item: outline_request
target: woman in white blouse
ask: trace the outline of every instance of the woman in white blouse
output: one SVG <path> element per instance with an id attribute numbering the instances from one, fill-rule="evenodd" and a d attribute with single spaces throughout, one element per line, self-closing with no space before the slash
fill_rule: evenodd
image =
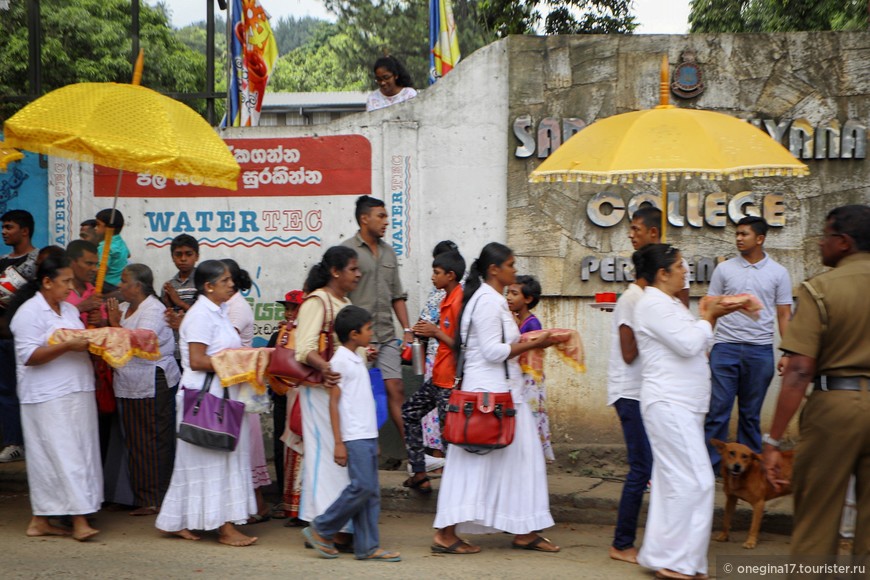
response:
<path id="1" fill-rule="evenodd" d="M 229 319 L 239 334 L 242 348 L 248 348 L 253 346 L 254 329 L 254 311 L 242 292 L 248 292 L 252 286 L 252 281 L 248 272 L 240 267 L 236 261 L 231 259 L 220 260 L 227 266 L 232 276 L 236 291 L 227 303 Z M 251 476 L 257 504 L 257 509 L 248 520 L 248 524 L 260 523 L 270 520 L 269 507 L 260 489 L 271 484 L 265 453 L 260 414 L 252 413 L 247 415 L 250 432 Z"/>
<path id="2" fill-rule="evenodd" d="M 510 248 L 498 243 L 488 243 L 471 266 L 464 290 L 463 307 L 459 328 L 461 340 L 466 347 L 462 391 L 511 392 L 516 410 L 515 436 L 512 444 L 485 455 L 477 455 L 455 446 L 449 446 L 439 494 L 434 526 L 438 528 L 431 549 L 435 553 L 467 554 L 480 552 L 480 548 L 461 539 L 457 533 L 475 534 L 505 532 L 514 534 L 513 548 L 557 553 L 561 548 L 536 532 L 554 525 L 550 510 L 545 461 L 534 418 L 522 395 L 523 379 L 516 357 L 530 349 L 547 347 L 552 343 L 547 332 L 530 341 L 519 344 L 520 332 L 504 297 L 505 288 L 516 281 L 515 259 Z"/>
<path id="3" fill-rule="evenodd" d="M 168 488 L 172 472 L 175 446 L 174 397 L 181 375 L 174 357 L 175 341 L 173 332 L 164 318 L 165 306 L 157 297 L 153 287 L 153 272 L 145 264 L 130 264 L 122 271 L 119 289 L 124 301 L 121 305 L 115 297 L 107 300 L 108 323 L 114 327 L 151 330 L 157 335 L 161 357 L 156 362 L 134 357 L 122 368 L 115 369 L 113 385 L 128 456 L 128 470 L 136 508 L 129 514 L 135 516 L 152 515 L 156 513 Z"/>
<path id="4" fill-rule="evenodd" d="M 717 318 L 736 309 L 715 303 L 698 320 L 676 296 L 684 286 L 685 267 L 679 251 L 668 244 L 650 244 L 633 255 L 637 277 L 646 281 L 647 286 L 635 309 L 636 334 L 642 371 L 641 412 L 653 454 L 650 507 L 643 544 L 637 558 L 639 565 L 656 570 L 656 577 L 684 579 L 707 576 L 707 553 L 712 523 L 714 492 L 714 480 L 704 439 L 704 420 L 709 407 L 711 387 L 707 353 L 713 342 L 713 326 Z"/>
<path id="5" fill-rule="evenodd" d="M 6 314 L 11 317 L 10 328 L 14 337 L 18 381 L 17 386 L 24 438 L 27 442 L 27 468 L 32 514 L 26 536 L 69 535 L 69 531 L 49 524 L 49 516 L 72 515 L 73 539 L 84 541 L 99 533 L 89 525 L 85 515 L 99 511 L 103 498 L 103 488 L 93 370 L 87 350 L 88 339 L 78 337 L 56 345 L 48 345 L 48 338 L 58 329 L 84 329 L 77 308 L 64 301 L 74 286 L 70 259 L 48 257 L 39 265 L 35 279 L 17 292 Z"/>
<path id="6" fill-rule="evenodd" d="M 234 546 L 248 546 L 256 542 L 257 538 L 244 535 L 234 526 L 246 523 L 248 516 L 257 509 L 250 477 L 250 455 L 248 418 L 243 416 L 237 448 L 232 452 L 209 450 L 178 439 L 171 484 L 162 504 L 155 526 L 161 531 L 191 540 L 200 539 L 191 530 L 218 530 L 220 543 Z M 201 390 L 209 372 L 215 372 L 210 358 L 223 349 L 241 347 L 240 336 L 228 318 L 226 303 L 236 290 L 229 269 L 219 260 L 207 260 L 199 264 L 194 273 L 194 283 L 199 293 L 196 303 L 186 313 L 179 331 L 183 370 L 181 385 L 187 389 Z M 219 380 L 212 380 L 210 394 L 223 397 L 223 388 Z M 183 388 L 176 398 L 179 422 L 183 414 Z M 239 386 L 228 387 L 230 398 L 237 399 Z"/>

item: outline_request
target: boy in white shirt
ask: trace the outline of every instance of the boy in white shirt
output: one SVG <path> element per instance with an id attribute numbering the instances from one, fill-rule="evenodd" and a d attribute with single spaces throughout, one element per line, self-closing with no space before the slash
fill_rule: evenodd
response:
<path id="1" fill-rule="evenodd" d="M 363 308 L 351 305 L 345 307 L 336 315 L 334 327 L 341 345 L 330 360 L 331 369 L 341 375 L 338 386 L 330 390 L 329 410 L 335 442 L 334 460 L 340 466 L 347 465 L 350 483 L 326 512 L 315 518 L 302 534 L 323 558 L 335 558 L 339 555 L 332 539 L 351 519 L 354 527 L 354 551 L 356 559 L 387 562 L 397 562 L 401 560 L 399 553 L 380 548 L 378 526 L 380 507 L 380 491 L 378 479 L 378 432 L 375 402 L 365 359 L 355 351 L 368 347 L 373 335 L 371 314 Z"/>

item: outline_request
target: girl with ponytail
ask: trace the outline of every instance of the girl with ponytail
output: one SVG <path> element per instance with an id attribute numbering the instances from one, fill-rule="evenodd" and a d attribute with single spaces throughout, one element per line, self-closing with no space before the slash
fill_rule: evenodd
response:
<path id="1" fill-rule="evenodd" d="M 515 437 L 511 444 L 486 455 L 468 453 L 456 446 L 448 451 L 434 525 L 437 529 L 431 549 L 435 553 L 469 554 L 479 552 L 480 548 L 460 538 L 456 532 L 477 533 L 505 532 L 514 534 L 513 548 L 557 553 L 560 548 L 536 532 L 554 524 L 550 514 L 545 461 L 534 418 L 522 395 L 523 382 L 516 356 L 534 348 L 543 348 L 552 344 L 547 332 L 531 341 L 519 344 L 519 330 L 504 297 L 505 288 L 515 282 L 516 272 L 514 253 L 504 244 L 490 243 L 485 246 L 471 267 L 464 291 L 463 306 L 456 343 L 464 343 L 465 358 L 462 391 L 512 392 L 516 411 Z"/>
<path id="2" fill-rule="evenodd" d="M 299 308 L 295 333 L 296 347 L 296 359 L 320 371 L 325 379 L 322 386 L 300 385 L 296 401 L 301 409 L 303 449 L 302 490 L 299 511 L 299 519 L 311 522 L 326 511 L 350 483 L 347 467 L 337 465 L 334 460 L 335 441 L 329 411 L 329 388 L 335 388 L 341 376 L 330 367 L 330 359 L 340 344 L 333 330 L 333 350 L 329 351 L 325 340 L 320 340 L 324 328 L 333 329 L 336 314 L 351 303 L 348 294 L 356 288 L 361 277 L 356 250 L 345 246 L 335 246 L 328 249 L 320 262 L 312 267 L 304 285 L 308 295 Z M 337 546 L 350 545 L 351 537 L 343 531 L 332 538 Z"/>

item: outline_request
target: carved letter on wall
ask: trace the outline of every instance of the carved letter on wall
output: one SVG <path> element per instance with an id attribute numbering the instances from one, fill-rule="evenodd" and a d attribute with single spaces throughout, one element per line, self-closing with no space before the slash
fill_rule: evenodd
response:
<path id="1" fill-rule="evenodd" d="M 866 156 L 866 126 L 855 120 L 850 120 L 845 123 L 842 131 L 841 152 L 841 158 L 846 159 L 864 159 Z"/>
<path id="2" fill-rule="evenodd" d="M 703 227 L 703 219 L 701 211 L 701 204 L 702 196 L 700 192 L 687 192 L 686 197 L 686 217 L 690 226 L 698 228 Z"/>
<path id="3" fill-rule="evenodd" d="M 839 121 L 835 119 L 824 126 L 819 127 L 815 135 L 815 159 L 838 159 L 840 156 L 840 143 L 841 133 Z"/>
<path id="4" fill-rule="evenodd" d="M 726 196 L 724 192 L 716 192 L 708 195 L 705 200 L 705 219 L 708 225 L 715 227 L 725 227 L 726 223 Z"/>
<path id="5" fill-rule="evenodd" d="M 765 196 L 763 204 L 763 215 L 769 226 L 774 227 L 783 227 L 785 224 L 785 215 L 784 194 L 771 193 Z"/>
<path id="6" fill-rule="evenodd" d="M 595 195 L 587 205 L 587 215 L 592 222 L 597 225 L 603 227 L 610 227 L 620 222 L 625 214 L 625 210 L 624 203 L 621 197 L 617 194 L 605 191 Z M 602 210 L 605 205 L 612 209 L 607 215 Z"/>
<path id="7" fill-rule="evenodd" d="M 800 118 L 793 121 L 789 133 L 789 147 L 790 151 L 796 158 L 809 159 L 813 159 L 814 130 L 811 124 L 804 118 Z"/>
<path id="8" fill-rule="evenodd" d="M 513 126 L 514 135 L 522 144 L 516 148 L 515 156 L 519 158 L 526 158 L 530 157 L 534 154 L 535 146 L 534 134 L 531 132 L 532 124 L 532 120 L 530 115 L 523 115 L 515 119 Z"/>
<path id="9" fill-rule="evenodd" d="M 755 194 L 750 191 L 744 191 L 735 195 L 728 204 L 728 215 L 732 222 L 736 223 L 744 217 L 751 216 L 759 217 L 762 214 L 755 202 Z"/>
<path id="10" fill-rule="evenodd" d="M 538 127 L 538 158 L 546 158 L 560 146 L 562 142 L 560 124 L 557 118 L 548 117 L 543 119 Z"/>
<path id="11" fill-rule="evenodd" d="M 596 257 L 589 256 L 582 258 L 581 267 L 581 281 L 589 281 L 591 273 L 597 271 L 599 267 L 599 261 Z"/>

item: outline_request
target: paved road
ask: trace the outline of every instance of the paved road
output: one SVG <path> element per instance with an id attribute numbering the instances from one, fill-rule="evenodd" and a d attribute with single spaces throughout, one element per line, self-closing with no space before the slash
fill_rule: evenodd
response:
<path id="1" fill-rule="evenodd" d="M 215 534 L 206 534 L 198 543 L 163 537 L 153 529 L 154 517 L 131 517 L 124 512 L 100 512 L 95 523 L 102 532 L 95 540 L 82 544 L 68 538 L 27 538 L 24 533 L 29 516 L 29 501 L 27 493 L 0 493 L 0 544 L 4 550 L 0 568 L 3 578 L 110 578 L 114 579 L 227 578 L 245 579 L 302 577 L 335 579 L 348 578 L 384 578 L 481 579 L 494 578 L 651 579 L 652 574 L 637 567 L 609 560 L 606 552 L 613 533 L 610 526 L 560 523 L 546 534 L 564 548 L 560 554 L 543 554 L 510 549 L 510 535 L 493 535 L 474 538 L 485 548 L 482 554 L 470 556 L 445 556 L 430 554 L 432 515 L 423 513 L 383 512 L 381 518 L 382 544 L 387 548 L 401 550 L 404 561 L 400 563 L 380 563 L 358 562 L 347 554 L 336 560 L 323 560 L 303 548 L 299 529 L 284 528 L 281 521 L 275 520 L 250 527 L 245 533 L 256 534 L 260 539 L 257 545 L 246 548 L 232 548 L 217 544 Z M 754 555 L 788 554 L 787 536 L 762 532 L 761 542 Z M 730 544 L 711 543 L 711 576 L 717 555 L 749 553 L 740 547 L 746 531 L 736 531 Z"/>

